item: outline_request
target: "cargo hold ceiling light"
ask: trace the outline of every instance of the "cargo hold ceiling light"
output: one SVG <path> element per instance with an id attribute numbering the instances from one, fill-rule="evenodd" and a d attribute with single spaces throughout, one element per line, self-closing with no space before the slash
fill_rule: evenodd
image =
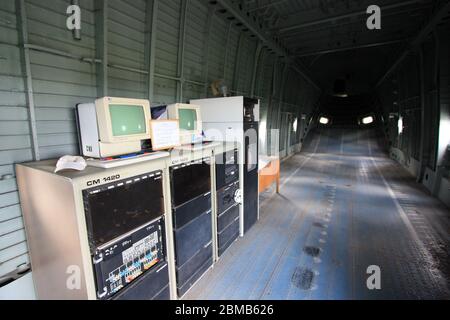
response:
<path id="1" fill-rule="evenodd" d="M 320 123 L 324 125 L 327 125 L 329 123 L 329 119 L 325 117 L 321 117 L 319 120 Z"/>
<path id="2" fill-rule="evenodd" d="M 293 131 L 296 132 L 297 132 L 298 124 L 298 120 L 296 117 L 293 123 Z"/>
<path id="3" fill-rule="evenodd" d="M 403 117 L 400 116 L 398 120 L 398 133 L 399 135 L 403 133 L 403 127 L 404 129 L 403 122 Z"/>
<path id="4" fill-rule="evenodd" d="M 368 116 L 366 117 L 365 117 L 362 119 L 362 123 L 366 125 L 373 123 L 374 120 L 373 116 Z"/>
<path id="5" fill-rule="evenodd" d="M 442 114 L 441 117 L 439 129 L 439 150 L 450 150 L 450 116 Z"/>

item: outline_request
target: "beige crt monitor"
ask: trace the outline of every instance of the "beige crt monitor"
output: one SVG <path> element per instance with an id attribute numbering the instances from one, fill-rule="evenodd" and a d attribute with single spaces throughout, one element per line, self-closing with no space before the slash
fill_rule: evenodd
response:
<path id="1" fill-rule="evenodd" d="M 168 118 L 172 120 L 179 120 L 180 144 L 191 144 L 195 143 L 202 142 L 202 122 L 200 108 L 198 105 L 177 103 L 166 106 L 167 108 Z"/>
<path id="2" fill-rule="evenodd" d="M 104 97 L 96 100 L 94 103 L 77 104 L 77 117 L 79 129 L 80 143 L 82 150 L 82 154 L 89 157 L 102 158 L 138 152 L 141 151 L 141 140 L 150 139 L 150 101 L 143 99 L 137 99 L 110 97 Z"/>
<path id="3" fill-rule="evenodd" d="M 151 118 L 150 111 L 150 101 L 143 99 L 136 99 L 109 97 L 104 97 L 95 101 L 99 134 L 101 141 L 107 143 L 114 143 L 130 141 L 142 140 L 150 138 L 150 130 L 148 122 Z M 125 128 L 127 124 L 131 127 Z"/>

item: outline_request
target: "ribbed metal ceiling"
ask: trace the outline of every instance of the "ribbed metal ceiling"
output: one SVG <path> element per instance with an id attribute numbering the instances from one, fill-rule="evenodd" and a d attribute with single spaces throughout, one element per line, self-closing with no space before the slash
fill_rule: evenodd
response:
<path id="1" fill-rule="evenodd" d="M 423 26 L 430 18 L 439 1 L 431 0 L 379 0 L 375 2 L 371 0 L 254 0 L 239 1 L 231 1 L 240 6 L 249 18 L 257 21 L 267 35 L 275 40 L 288 51 L 290 56 L 306 67 L 308 72 L 326 92 L 331 92 L 335 79 L 342 78 L 347 80 L 350 93 L 355 94 L 363 94 L 370 90 L 395 60 L 396 56 L 407 47 L 410 40 L 415 37 Z M 366 20 L 368 16 L 366 12 L 367 6 L 375 4 L 381 7 L 382 30 L 368 30 L 366 26 Z"/>

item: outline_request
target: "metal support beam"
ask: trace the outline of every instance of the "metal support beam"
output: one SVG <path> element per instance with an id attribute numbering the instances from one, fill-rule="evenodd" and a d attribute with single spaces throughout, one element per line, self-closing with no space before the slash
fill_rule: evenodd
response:
<path id="1" fill-rule="evenodd" d="M 286 57 L 288 59 L 293 61 L 289 62 L 293 65 L 297 65 L 297 62 L 292 60 L 292 59 L 286 49 L 267 35 L 265 30 L 262 30 L 257 23 L 252 20 L 248 19 L 247 15 L 241 10 L 237 4 L 226 0 L 217 0 L 218 3 L 229 12 L 237 19 L 242 23 L 254 34 L 262 41 L 263 45 L 266 45 L 273 50 L 280 56 Z M 322 90 L 319 87 L 308 74 L 304 71 L 304 67 L 300 65 L 293 69 L 298 73 L 304 78 L 315 88 L 320 91 Z"/>
<path id="2" fill-rule="evenodd" d="M 229 50 L 230 36 L 231 34 L 232 22 L 229 22 L 227 29 L 227 31 L 225 47 L 223 61 L 224 61 L 223 66 L 224 64 L 223 74 L 223 78 L 225 82 L 226 74 L 226 67 L 228 62 Z M 231 85 L 230 83 L 229 85 Z"/>
<path id="3" fill-rule="evenodd" d="M 205 84 L 205 83 L 192 80 L 187 79 L 183 79 L 179 77 L 167 75 L 159 74 L 160 73 L 155 73 L 154 75 L 155 77 L 165 79 L 177 81 L 182 81 L 186 83 L 189 83 L 200 86 L 204 86 Z"/>
<path id="4" fill-rule="evenodd" d="M 267 152 L 270 156 L 272 149 L 272 137 L 271 133 L 273 128 L 273 120 L 274 98 L 275 91 L 274 87 L 275 87 L 278 59 L 275 59 L 274 63 L 272 65 L 271 85 L 271 89 L 269 95 L 268 101 L 267 118 L 266 122 L 267 142 Z"/>
<path id="5" fill-rule="evenodd" d="M 282 75 L 283 79 L 282 79 L 280 88 L 279 89 L 279 104 L 280 104 L 278 112 L 278 120 L 277 122 L 279 126 L 277 126 L 281 129 L 281 119 L 282 105 L 284 103 L 284 99 L 286 90 L 286 82 L 288 77 L 289 67 L 288 63 L 286 61 L 283 67 Z"/>
<path id="6" fill-rule="evenodd" d="M 146 50 L 145 54 L 147 58 L 148 70 L 147 84 L 148 88 L 148 99 L 152 102 L 154 95 L 154 85 L 155 67 L 157 28 L 158 0 L 152 0 L 147 3 L 146 17 L 147 21 L 147 33 L 148 33 L 146 41 L 147 41 Z"/>
<path id="7" fill-rule="evenodd" d="M 97 76 L 97 94 L 99 97 L 108 95 L 108 54 L 107 50 L 108 46 L 107 42 L 107 37 L 108 29 L 107 31 L 108 9 L 108 0 L 99 0 L 95 2 L 95 29 L 96 59 L 97 59 L 103 62 L 101 64 L 97 64 L 96 68 Z"/>
<path id="8" fill-rule="evenodd" d="M 88 57 L 84 57 L 75 55 L 62 51 L 48 48 L 37 45 L 31 44 L 25 44 L 24 47 L 31 50 L 43 52 L 55 55 L 73 59 L 83 62 L 90 63 L 102 64 L 102 60 Z M 140 74 L 150 75 L 150 71 L 143 69 L 139 69 L 125 66 L 116 64 L 108 64 L 108 67 L 117 69 L 124 70 Z M 177 81 L 181 81 L 181 77 L 159 74 L 153 72 L 152 78 L 156 77 L 171 80 Z M 197 81 L 194 80 L 184 79 L 184 83 L 191 83 L 200 86 L 204 86 L 206 83 Z"/>
<path id="9" fill-rule="evenodd" d="M 365 10 L 358 10 L 358 11 L 326 18 L 306 22 L 298 24 L 297 23 L 290 26 L 281 27 L 281 28 L 274 29 L 271 31 L 276 31 L 280 33 L 283 33 L 308 27 L 335 21 L 360 16 L 366 15 L 367 14 Z M 423 0 L 410 0 L 403 2 L 380 6 L 381 10 L 388 10 L 406 6 L 415 4 Z M 302 21 L 299 19 L 292 19 L 295 20 Z"/>
<path id="10" fill-rule="evenodd" d="M 322 31 L 328 31 L 332 28 L 334 28 L 334 24 L 324 25 L 317 25 L 317 28 L 299 29 L 294 31 L 283 35 L 283 40 L 288 42 L 298 40 L 300 37 L 303 38 L 305 34 L 310 35 L 314 35 L 314 37 L 317 37 L 318 33 Z M 382 12 L 383 25 L 383 29 L 385 27 L 387 18 L 391 18 L 392 21 L 396 20 L 396 16 L 401 15 L 407 13 L 412 13 L 427 10 L 433 6 L 429 3 L 424 3 L 426 4 L 420 6 L 416 6 L 412 8 L 406 8 L 392 12 Z M 362 16 L 357 19 L 351 19 L 339 22 L 339 28 L 356 24 L 361 25 L 365 25 L 366 20 L 368 16 Z"/>
<path id="11" fill-rule="evenodd" d="M 208 94 L 208 85 L 209 63 L 209 52 L 210 44 L 212 36 L 211 35 L 211 31 L 213 19 L 215 12 L 215 8 L 212 4 L 208 5 L 208 14 L 206 23 L 206 27 L 204 31 L 204 38 L 207 40 L 204 42 L 203 57 L 203 62 L 204 66 L 203 71 L 203 77 L 202 77 L 205 84 L 204 93 L 205 96 L 209 95 Z"/>
<path id="12" fill-rule="evenodd" d="M 338 48 L 320 50 L 301 53 L 295 54 L 295 57 L 303 57 L 317 55 L 333 53 L 348 51 L 358 49 L 369 48 L 389 45 L 394 44 L 396 44 L 408 41 L 408 39 L 396 39 L 398 40 L 393 40 L 381 42 L 362 44 L 353 46 Z"/>
<path id="13" fill-rule="evenodd" d="M 184 73 L 184 59 L 186 28 L 186 18 L 189 0 L 181 1 L 181 11 L 180 15 L 179 34 L 177 61 L 177 75 L 180 79 L 177 85 L 177 102 L 182 102 L 183 97 Z"/>
<path id="14" fill-rule="evenodd" d="M 265 65 L 265 60 L 267 53 L 267 51 L 263 50 L 262 51 L 260 55 L 259 64 L 262 69 L 256 82 L 257 83 L 262 84 L 263 82 L 263 76 L 264 72 L 263 72 Z M 255 90 L 256 92 L 256 87 Z"/>
<path id="15" fill-rule="evenodd" d="M 34 99 L 33 92 L 33 86 L 31 69 L 30 54 L 30 49 L 26 45 L 28 42 L 28 30 L 26 9 L 25 0 L 21 0 L 17 2 L 18 6 L 19 16 L 20 26 L 19 24 L 20 34 L 20 41 L 23 48 L 23 63 L 26 74 L 26 80 L 27 100 L 28 104 L 29 126 L 30 126 L 33 157 L 34 160 L 39 161 L 40 159 L 39 146 L 37 136 L 35 109 Z"/>
<path id="16" fill-rule="evenodd" d="M 425 106 L 426 101 L 425 96 L 425 79 L 424 60 L 423 47 L 421 47 L 419 53 L 419 66 L 420 88 L 420 99 L 421 121 L 420 143 L 419 158 L 419 164 L 420 162 L 419 172 L 417 178 L 417 182 L 421 182 L 425 171 L 425 127 L 426 123 L 425 118 L 426 115 Z"/>
<path id="17" fill-rule="evenodd" d="M 121 70 L 128 71 L 140 74 L 148 75 L 149 73 L 149 71 L 135 68 L 125 66 L 114 64 L 108 64 L 108 67 Z"/>
<path id="18" fill-rule="evenodd" d="M 239 37 L 238 44 L 236 48 L 235 61 L 234 66 L 235 66 L 234 70 L 232 88 L 233 90 L 238 91 L 238 76 L 240 68 L 240 58 L 242 45 L 244 37 L 244 33 L 242 31 L 239 35 Z"/>
<path id="19" fill-rule="evenodd" d="M 268 106 L 267 107 L 267 120 L 266 122 L 267 132 L 271 132 L 270 131 L 273 127 L 272 122 L 273 124 L 273 112 L 274 106 L 273 108 L 274 103 L 275 93 L 275 88 L 276 76 L 278 68 L 278 59 L 275 59 L 272 66 L 272 74 L 271 78 L 272 82 L 270 87 L 269 102 Z M 268 140 L 268 144 L 273 142 Z"/>
<path id="20" fill-rule="evenodd" d="M 278 1 L 269 1 L 269 3 L 248 10 L 248 12 L 253 12 L 258 11 L 262 9 L 266 9 L 270 7 L 275 6 L 279 4 L 281 4 L 288 1 L 289 0 L 280 0 Z"/>
<path id="21" fill-rule="evenodd" d="M 320 92 L 322 91 L 318 85 L 314 82 L 310 82 L 313 80 L 309 80 L 311 79 L 305 77 L 303 71 L 301 71 L 305 69 L 305 67 L 302 63 L 298 62 L 296 63 L 292 63 L 292 60 L 288 59 L 286 59 L 286 62 L 290 64 L 290 67 L 306 80 L 309 83 Z"/>
<path id="22" fill-rule="evenodd" d="M 255 92 L 256 78 L 258 66 L 260 60 L 262 49 L 262 45 L 259 41 L 255 52 L 254 66 L 253 64 L 252 76 L 251 89 L 250 96 L 253 97 Z"/>
<path id="23" fill-rule="evenodd" d="M 276 124 L 275 128 L 281 130 L 281 123 L 282 119 L 281 116 L 285 87 L 285 83 L 287 79 L 287 75 L 289 67 L 288 66 L 287 62 L 284 62 L 283 66 L 282 73 L 277 75 L 283 77 L 281 81 L 274 79 L 276 83 L 280 84 L 278 89 L 279 90 L 274 92 L 274 96 L 275 96 L 278 103 L 277 103 L 275 108 L 273 112 L 275 112 L 276 118 Z M 280 139 L 281 135 L 279 135 Z M 280 146 L 280 142 L 279 140 L 279 144 Z M 275 118 L 275 116 L 272 117 Z"/>
<path id="24" fill-rule="evenodd" d="M 434 15 L 426 25 L 421 30 L 418 34 L 410 44 L 408 48 L 401 54 L 393 64 L 387 71 L 380 79 L 377 83 L 375 87 L 378 88 L 401 63 L 408 55 L 412 50 L 424 41 L 427 36 L 431 33 L 436 26 L 448 13 L 450 9 L 450 0 L 446 0 L 439 9 L 437 9 Z"/>
<path id="25" fill-rule="evenodd" d="M 449 77 L 450 75 L 448 58 L 450 57 L 450 47 L 448 44 L 448 35 L 447 30 L 440 30 L 434 33 L 435 43 L 435 62 L 433 88 L 433 93 L 436 94 L 438 121 L 439 125 L 435 127 L 437 138 L 438 136 L 436 155 L 436 179 L 441 180 L 443 171 L 447 170 L 444 166 L 448 165 L 446 159 L 446 154 L 448 154 L 449 142 L 448 134 L 446 128 L 450 119 L 450 108 L 447 102 L 447 94 L 446 89 L 441 82 L 445 82 Z M 439 185 L 440 181 L 435 181 L 434 189 L 436 195 L 439 191 Z"/>
<path id="26" fill-rule="evenodd" d="M 97 63 L 101 64 L 102 60 L 101 59 L 97 59 L 94 57 L 86 57 L 74 55 L 70 53 L 63 51 L 58 50 L 45 47 L 38 45 L 30 44 L 25 42 L 24 47 L 31 50 L 43 52 L 51 54 L 68 58 L 88 63 Z"/>

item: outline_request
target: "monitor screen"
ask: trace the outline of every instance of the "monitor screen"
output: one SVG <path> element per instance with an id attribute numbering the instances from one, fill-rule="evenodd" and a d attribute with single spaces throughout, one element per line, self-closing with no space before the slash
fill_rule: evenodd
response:
<path id="1" fill-rule="evenodd" d="M 141 105 L 132 105 L 110 104 L 109 109 L 111 120 L 112 132 L 113 136 L 123 136 L 141 134 L 146 134 L 146 120 L 144 111 L 144 107 Z"/>
<path id="2" fill-rule="evenodd" d="M 178 111 L 179 124 L 179 128 L 182 130 L 192 131 L 197 130 L 197 113 L 196 109 L 181 109 L 181 107 Z"/>

